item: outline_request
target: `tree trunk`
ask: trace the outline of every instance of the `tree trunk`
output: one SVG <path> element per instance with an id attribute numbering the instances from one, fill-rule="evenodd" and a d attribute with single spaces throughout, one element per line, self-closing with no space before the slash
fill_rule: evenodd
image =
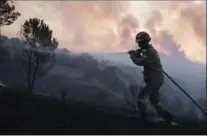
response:
<path id="1" fill-rule="evenodd" d="M 36 78 L 39 65 L 39 55 L 34 56 L 36 57 L 36 64 L 34 68 L 34 71 L 31 83 L 31 91 L 33 91 L 34 86 Z"/>
<path id="2" fill-rule="evenodd" d="M 29 51 L 29 57 L 28 62 L 29 60 L 28 64 L 29 62 L 28 67 L 27 80 L 28 81 L 27 90 L 28 92 L 32 93 L 31 86 L 31 63 L 32 53 L 33 52 Z"/>

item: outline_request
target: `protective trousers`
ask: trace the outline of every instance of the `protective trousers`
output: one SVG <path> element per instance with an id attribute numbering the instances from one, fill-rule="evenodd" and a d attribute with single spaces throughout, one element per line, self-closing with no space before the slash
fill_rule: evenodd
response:
<path id="1" fill-rule="evenodd" d="M 149 97 L 150 102 L 158 114 L 160 116 L 166 119 L 170 119 L 171 117 L 171 115 L 162 107 L 160 103 L 160 99 L 159 90 L 164 81 L 164 78 L 165 77 L 157 75 L 159 76 L 154 75 L 156 78 L 157 76 L 156 80 L 152 78 L 147 80 L 145 79 L 146 86 L 141 90 L 138 96 L 138 108 L 142 117 L 145 118 L 146 118 L 147 114 L 147 100 Z"/>

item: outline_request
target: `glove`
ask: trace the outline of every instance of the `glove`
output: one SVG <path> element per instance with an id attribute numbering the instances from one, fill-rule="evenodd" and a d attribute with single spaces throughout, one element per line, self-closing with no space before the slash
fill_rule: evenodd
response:
<path id="1" fill-rule="evenodd" d="M 131 50 L 128 52 L 130 55 L 131 56 L 141 57 L 141 54 L 142 50 L 141 49 L 137 49 L 135 52 L 135 50 Z"/>
<path id="2" fill-rule="evenodd" d="M 142 49 L 138 49 L 136 50 L 137 54 L 137 57 L 141 57 Z"/>
<path id="3" fill-rule="evenodd" d="M 142 49 L 138 49 L 136 50 L 138 54 L 142 53 Z"/>
<path id="4" fill-rule="evenodd" d="M 131 55 L 129 56 L 137 56 L 137 51 L 133 50 L 131 50 L 127 52 Z"/>

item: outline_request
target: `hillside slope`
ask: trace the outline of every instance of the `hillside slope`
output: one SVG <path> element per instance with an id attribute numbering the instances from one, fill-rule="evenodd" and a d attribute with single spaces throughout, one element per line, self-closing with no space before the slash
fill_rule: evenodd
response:
<path id="1" fill-rule="evenodd" d="M 37 95 L 31 95 L 24 93 L 16 93 L 3 90 L 5 91 L 1 91 L 0 100 L 0 134 L 65 134 L 128 134 L 207 134 L 207 130 L 205 124 L 206 122 L 201 123 L 189 122 L 184 126 L 170 126 L 165 124 L 161 124 L 143 121 L 139 120 L 138 118 L 128 117 L 119 114 L 97 110 L 97 107 L 93 107 L 82 103 L 74 103 L 66 104 L 54 98 Z"/>

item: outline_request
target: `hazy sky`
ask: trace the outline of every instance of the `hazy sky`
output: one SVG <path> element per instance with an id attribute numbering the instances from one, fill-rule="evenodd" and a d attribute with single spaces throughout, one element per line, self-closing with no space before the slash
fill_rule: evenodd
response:
<path id="1" fill-rule="evenodd" d="M 2 34 L 9 36 L 17 36 L 20 26 L 24 23 L 25 19 L 36 17 L 43 19 L 52 28 L 55 37 L 59 40 L 59 48 L 67 48 L 74 51 L 102 52 L 123 51 L 131 49 L 135 47 L 134 38 L 137 32 L 141 30 L 145 30 L 149 32 L 153 39 L 152 44 L 161 52 L 168 54 L 175 55 L 178 51 L 183 53 L 188 58 L 191 60 L 206 64 L 206 2 L 192 2 L 176 1 L 172 2 L 166 1 L 150 1 L 152 2 L 144 1 L 103 1 L 56 1 L 15 1 L 16 9 L 22 14 L 13 25 L 2 28 Z"/>

